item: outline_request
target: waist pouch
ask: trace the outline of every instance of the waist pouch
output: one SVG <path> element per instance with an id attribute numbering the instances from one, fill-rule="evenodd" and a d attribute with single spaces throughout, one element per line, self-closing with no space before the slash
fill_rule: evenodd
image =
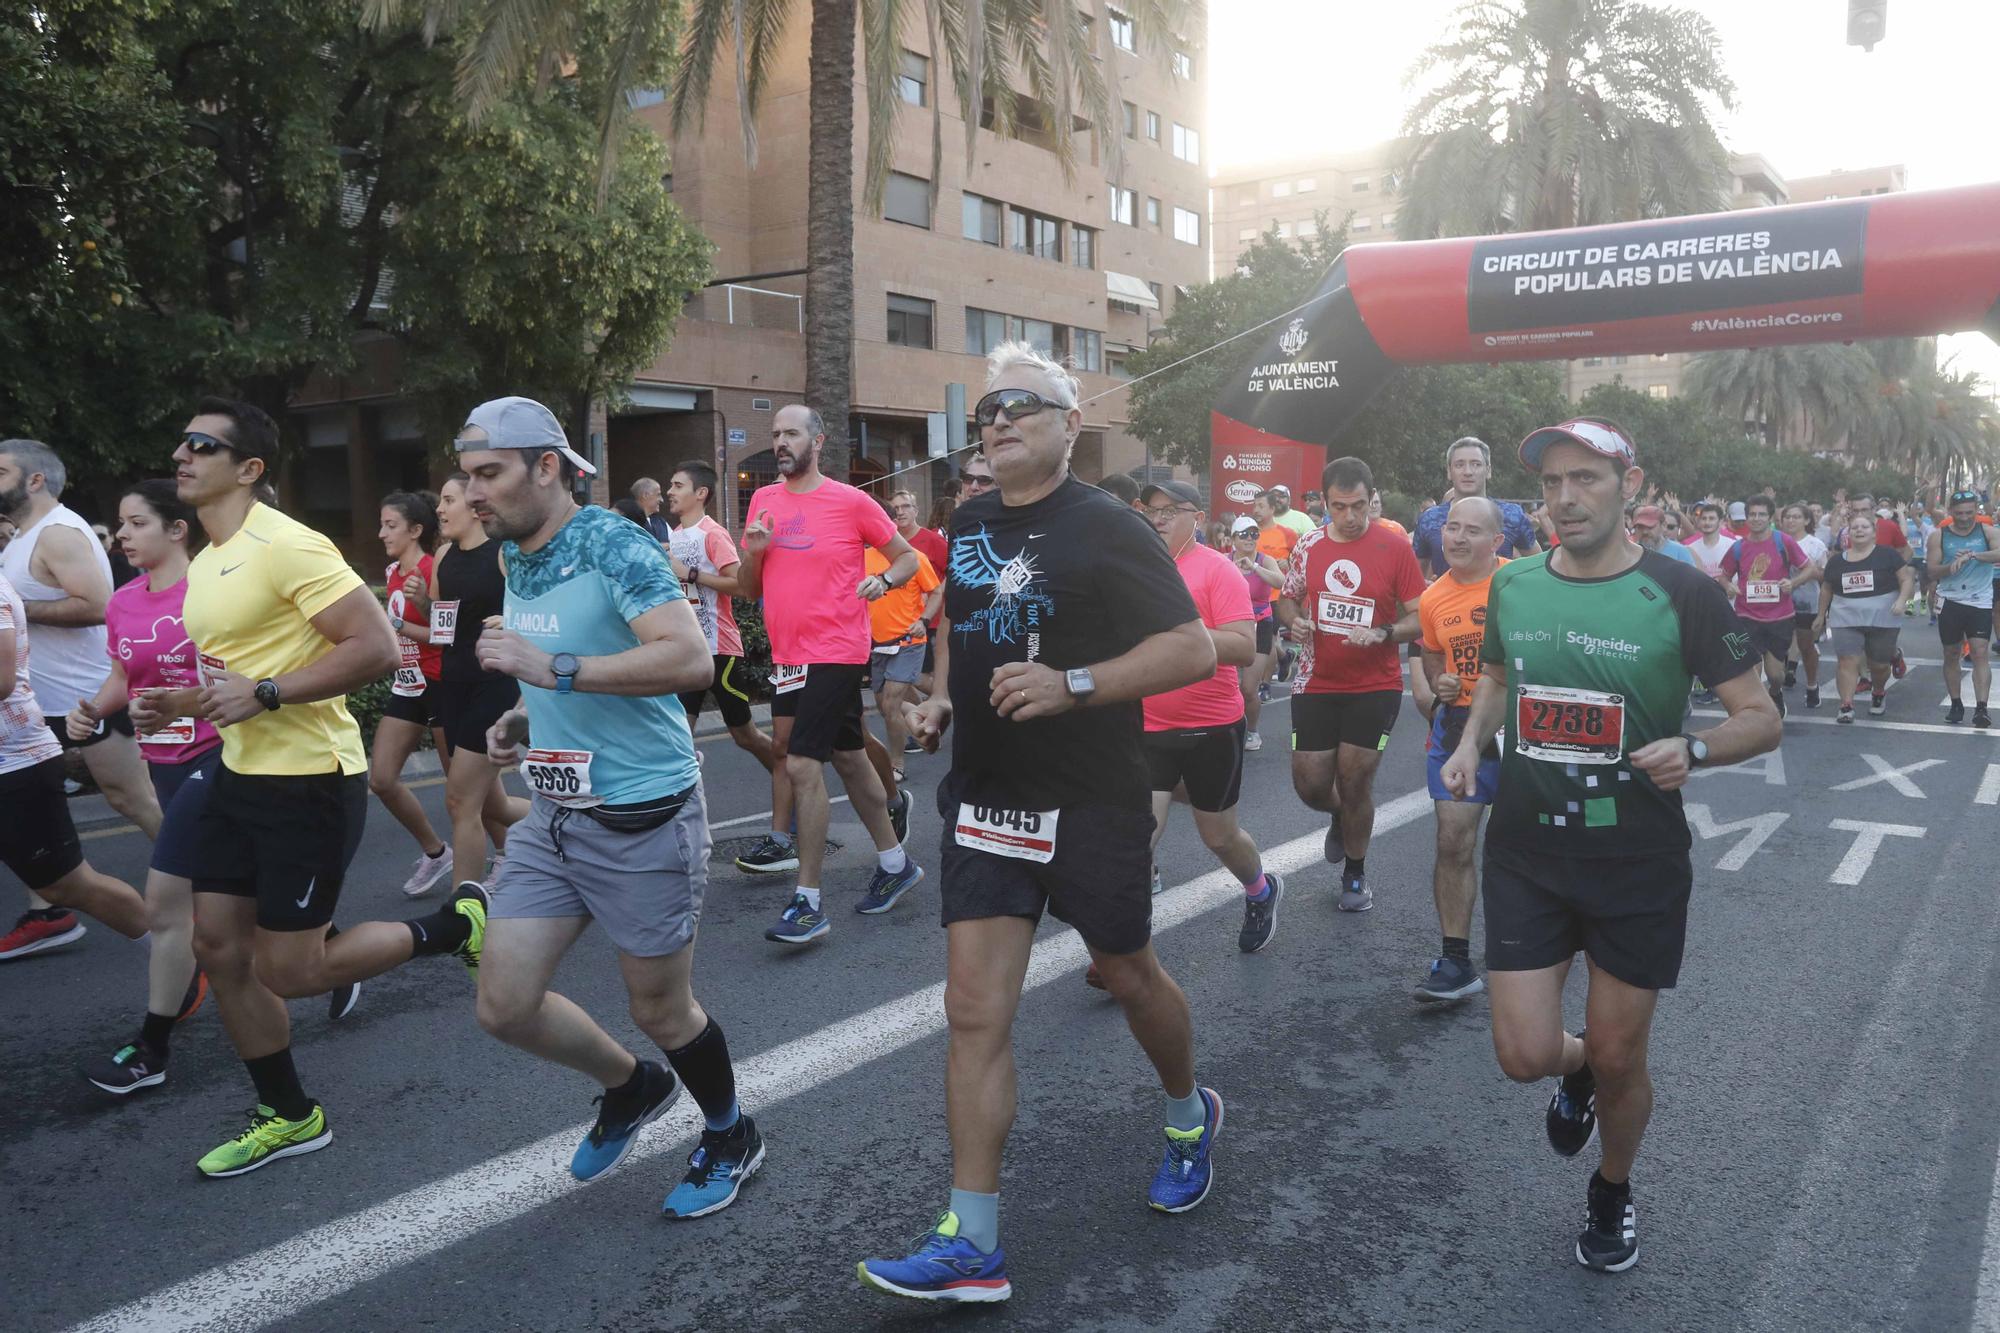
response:
<path id="1" fill-rule="evenodd" d="M 691 785 L 679 792 L 653 801 L 624 805 L 602 805 L 586 808 L 579 811 L 607 829 L 622 833 L 635 833 L 653 830 L 673 820 L 694 793 L 695 786 Z"/>

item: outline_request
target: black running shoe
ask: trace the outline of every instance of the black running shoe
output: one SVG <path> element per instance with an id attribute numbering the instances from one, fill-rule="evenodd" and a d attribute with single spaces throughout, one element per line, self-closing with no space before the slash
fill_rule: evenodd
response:
<path id="1" fill-rule="evenodd" d="M 166 1076 L 165 1060 L 154 1053 L 144 1041 L 136 1041 L 122 1047 L 112 1054 L 91 1059 L 80 1066 L 80 1070 L 89 1082 L 105 1092 L 121 1096 L 164 1083 Z"/>
<path id="2" fill-rule="evenodd" d="M 766 1151 L 761 1135 L 749 1116 L 740 1116 L 737 1124 L 727 1131 L 703 1130 L 699 1144 L 689 1158 L 689 1172 L 664 1200 L 662 1210 L 668 1218 L 687 1219 L 708 1215 L 727 1207 L 736 1199 L 743 1183 L 763 1165 Z"/>
<path id="3" fill-rule="evenodd" d="M 1262 901 L 1245 896 L 1244 922 L 1239 933 L 1239 949 L 1245 953 L 1255 953 L 1266 947 L 1274 937 L 1277 920 L 1277 910 L 1284 893 L 1282 877 L 1273 872 L 1267 872 L 1269 891 Z"/>
<path id="4" fill-rule="evenodd" d="M 736 868 L 749 873 L 762 874 L 777 874 L 795 871 L 800 863 L 795 846 L 767 836 L 752 849 L 735 859 Z"/>
<path id="5" fill-rule="evenodd" d="M 1991 724 L 1990 715 L 1985 705 L 1975 705 L 1973 716 L 1973 727 L 1983 729 L 1990 728 Z"/>
<path id="6" fill-rule="evenodd" d="M 1585 1225 L 1576 1242 L 1575 1254 L 1579 1263 L 1595 1271 L 1620 1274 L 1633 1267 L 1637 1260 L 1636 1217 L 1629 1187 L 1619 1191 L 1602 1186 L 1594 1175 L 1588 1195 Z"/>
<path id="7" fill-rule="evenodd" d="M 1819 687 L 1808 687 L 1805 692 L 1805 702 L 1808 709 L 1818 709 L 1821 704 L 1821 693 Z"/>
<path id="8" fill-rule="evenodd" d="M 890 804 L 888 811 L 894 832 L 899 844 L 907 841 L 912 799 L 907 789 L 897 793 L 897 799 Z"/>
<path id="9" fill-rule="evenodd" d="M 1484 980 L 1468 961 L 1441 955 L 1430 964 L 1426 976 L 1413 989 L 1413 999 L 1422 1004 L 1449 1004 L 1461 1001 L 1484 990 Z"/>
<path id="10" fill-rule="evenodd" d="M 1561 1078 L 1546 1111 L 1545 1126 L 1551 1147 L 1561 1156 L 1574 1157 L 1587 1146 L 1596 1133 L 1597 1123 L 1594 1106 L 1595 1079 L 1586 1063 L 1575 1073 Z"/>
<path id="11" fill-rule="evenodd" d="M 1879 694 L 1873 694 L 1870 701 L 1869 714 L 1872 718 L 1882 716 L 1886 711 L 1886 702 L 1885 695 Z"/>
<path id="12" fill-rule="evenodd" d="M 329 1010 L 329 1019 L 338 1021 L 351 1013 L 357 1004 L 361 989 L 360 982 L 351 982 L 337 985 L 328 992 Z"/>
<path id="13" fill-rule="evenodd" d="M 1965 721 L 1966 711 L 1962 700 L 1952 700 L 1945 721 L 1954 724 Z"/>
<path id="14" fill-rule="evenodd" d="M 574 1152 L 570 1171 L 577 1181 L 589 1182 L 603 1176 L 623 1161 L 635 1145 L 639 1130 L 668 1111 L 680 1098 L 683 1086 L 671 1068 L 656 1061 L 639 1060 L 637 1072 L 641 1075 L 640 1087 L 635 1094 L 619 1095 L 609 1091 L 592 1100 L 600 1107 L 596 1121 Z"/>
<path id="15" fill-rule="evenodd" d="M 1796 687 L 1797 663 L 1793 661 L 1787 660 L 1784 678 L 1784 687 L 1789 688 Z"/>

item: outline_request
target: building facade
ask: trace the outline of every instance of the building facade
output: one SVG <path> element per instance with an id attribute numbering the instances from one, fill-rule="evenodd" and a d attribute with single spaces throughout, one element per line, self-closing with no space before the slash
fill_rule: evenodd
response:
<path id="1" fill-rule="evenodd" d="M 1241 255 L 1260 234 L 1274 230 L 1281 239 L 1290 240 L 1312 236 L 1321 212 L 1334 229 L 1347 219 L 1350 243 L 1395 239 L 1395 220 L 1402 184 L 1400 169 L 1406 155 L 1406 141 L 1397 138 L 1357 150 L 1310 158 L 1248 165 L 1218 172 L 1209 184 L 1212 233 L 1210 277 L 1219 278 L 1236 271 Z"/>

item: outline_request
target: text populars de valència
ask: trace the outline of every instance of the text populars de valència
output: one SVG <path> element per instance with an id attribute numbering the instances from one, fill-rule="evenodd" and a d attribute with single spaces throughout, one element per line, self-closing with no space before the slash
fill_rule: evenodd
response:
<path id="1" fill-rule="evenodd" d="M 1825 248 L 1770 252 L 1771 233 L 1761 231 L 1734 235 L 1679 238 L 1642 243 L 1486 256 L 1482 262 L 1483 272 L 1492 275 L 1514 274 L 1513 294 L 1538 295 L 1748 278 L 1841 269 L 1845 266 L 1837 249 Z"/>

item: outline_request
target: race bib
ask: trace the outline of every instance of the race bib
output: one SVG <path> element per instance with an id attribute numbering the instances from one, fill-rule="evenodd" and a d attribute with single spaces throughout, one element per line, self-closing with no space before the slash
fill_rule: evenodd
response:
<path id="1" fill-rule="evenodd" d="M 785 694 L 799 690 L 805 685 L 808 671 L 807 665 L 786 665 L 774 663 L 771 676 L 771 682 L 774 694 Z"/>
<path id="2" fill-rule="evenodd" d="M 141 734 L 136 736 L 137 742 L 142 745 L 173 746 L 192 744 L 196 733 L 196 720 L 192 717 L 178 717 L 153 734 Z"/>
<path id="3" fill-rule="evenodd" d="M 456 600 L 432 602 L 430 622 L 430 639 L 433 647 L 451 646 L 455 641 L 455 633 L 460 602 Z"/>
<path id="4" fill-rule="evenodd" d="M 1784 591 L 1782 582 L 1762 581 L 1747 582 L 1745 589 L 1745 599 L 1748 604 L 1757 605 L 1776 604 L 1783 599 Z"/>
<path id="5" fill-rule="evenodd" d="M 592 794 L 590 777 L 591 751 L 531 749 L 525 752 L 519 770 L 530 791 L 560 805 L 581 809 L 601 804 L 603 798 Z"/>
<path id="6" fill-rule="evenodd" d="M 1549 762 L 1598 765 L 1619 763 L 1623 756 L 1624 696 L 1583 689 L 1521 685 L 1518 693 L 1515 753 Z"/>
<path id="7" fill-rule="evenodd" d="M 420 667 L 414 666 L 401 666 L 395 671 L 392 682 L 392 693 L 397 696 L 407 698 L 420 697 L 425 693 L 426 683 Z"/>
<path id="8" fill-rule="evenodd" d="M 1875 593 L 1874 570 L 1862 570 L 1843 573 L 1841 584 L 1842 592 L 1849 595 L 1869 595 Z"/>
<path id="9" fill-rule="evenodd" d="M 215 682 L 216 675 L 226 670 L 223 659 L 204 653 L 198 655 L 198 667 L 202 686 L 212 686 Z"/>
<path id="10" fill-rule="evenodd" d="M 1021 811 L 961 803 L 955 826 L 955 839 L 959 846 L 1004 857 L 1046 864 L 1052 860 L 1055 849 L 1059 811 Z"/>
<path id="11" fill-rule="evenodd" d="M 1375 604 L 1372 599 L 1346 596 L 1329 592 L 1322 592 L 1317 595 L 1315 625 L 1320 632 L 1347 634 L 1354 630 L 1369 628 L 1373 624 Z"/>

